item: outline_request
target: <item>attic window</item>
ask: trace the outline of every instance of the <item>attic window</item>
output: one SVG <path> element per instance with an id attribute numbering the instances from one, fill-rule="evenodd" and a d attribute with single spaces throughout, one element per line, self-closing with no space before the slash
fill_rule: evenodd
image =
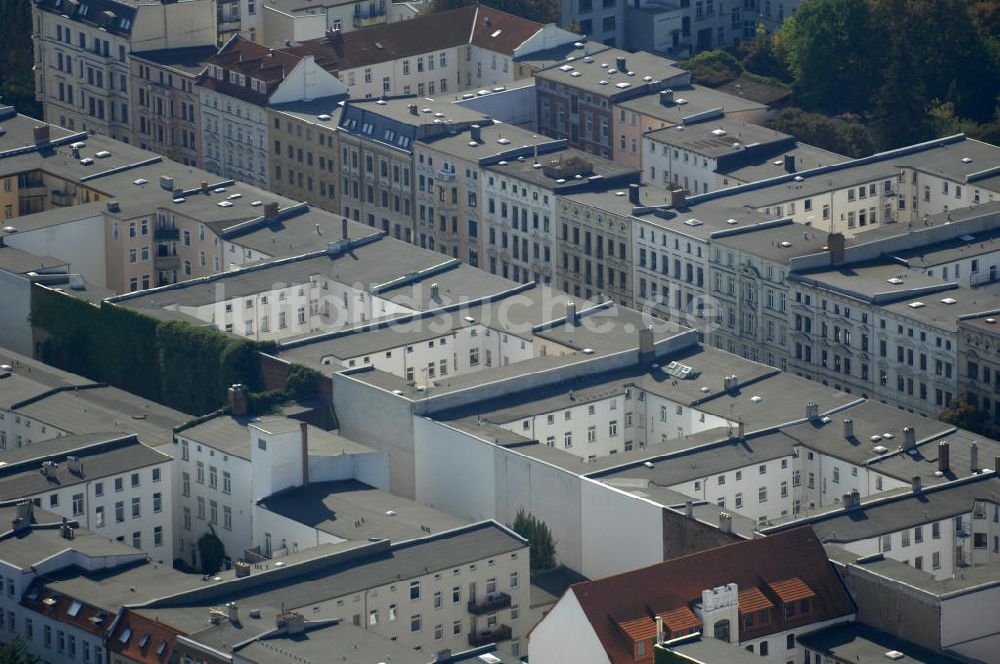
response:
<path id="1" fill-rule="evenodd" d="M 122 643 L 127 643 L 131 636 L 132 632 L 130 628 L 125 628 L 120 635 L 118 640 Z"/>
<path id="2" fill-rule="evenodd" d="M 71 605 L 67 611 L 67 615 L 71 617 L 76 617 L 79 613 L 83 605 L 78 601 L 73 601 Z"/>
<path id="3" fill-rule="evenodd" d="M 160 642 L 160 643 L 156 650 L 156 654 L 157 656 L 161 656 L 164 652 L 167 646 L 167 642 L 164 640 Z"/>
<path id="4" fill-rule="evenodd" d="M 139 643 L 138 645 L 140 649 L 145 647 L 148 643 L 150 638 L 148 634 L 144 634 L 141 638 Z"/>
<path id="5" fill-rule="evenodd" d="M 53 596 L 49 596 L 42 600 L 43 604 L 49 607 L 51 607 L 56 604 L 57 598 Z"/>
<path id="6" fill-rule="evenodd" d="M 495 38 L 499 36 L 502 32 L 502 30 L 500 29 L 498 29 L 491 34 L 491 38 Z"/>

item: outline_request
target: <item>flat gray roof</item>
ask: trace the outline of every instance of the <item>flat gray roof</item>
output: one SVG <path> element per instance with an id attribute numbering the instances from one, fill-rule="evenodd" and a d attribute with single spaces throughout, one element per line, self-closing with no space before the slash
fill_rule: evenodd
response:
<path id="1" fill-rule="evenodd" d="M 797 273 L 790 275 L 791 280 L 809 284 L 861 300 L 882 304 L 907 298 L 922 299 L 933 297 L 922 293 L 944 291 L 954 287 L 954 282 L 947 282 L 939 276 L 931 276 L 916 270 L 911 270 L 895 262 L 887 260 L 883 261 L 858 263 L 819 270 Z M 943 293 L 939 297 L 946 297 L 948 293 Z"/>
<path id="2" fill-rule="evenodd" d="M 722 118 L 701 123 L 669 127 L 652 131 L 646 134 L 649 139 L 698 154 L 715 158 L 726 156 L 748 149 L 775 143 L 791 143 L 794 139 L 790 135 L 756 124 Z"/>
<path id="3" fill-rule="evenodd" d="M 235 653 L 257 664 L 297 664 L 328 661 L 336 654 L 336 660 L 342 664 L 372 664 L 376 662 L 392 662 L 396 664 L 426 664 L 429 655 L 400 644 L 365 628 L 341 621 L 323 626 L 307 627 L 303 633 L 293 636 L 267 636 L 237 649 Z"/>
<path id="4" fill-rule="evenodd" d="M 494 522 L 480 522 L 460 529 L 390 546 L 385 542 L 378 542 L 343 550 L 337 548 L 314 552 L 304 561 L 277 567 L 272 563 L 266 571 L 252 570 L 250 577 L 224 581 L 149 604 L 136 610 L 147 618 L 160 621 L 193 636 L 199 642 L 216 648 L 253 638 L 273 628 L 273 619 L 281 608 L 293 610 L 327 600 L 439 571 L 457 568 L 480 560 L 521 551 L 528 544 Z M 228 622 L 213 626 L 209 623 L 207 609 L 235 600 L 241 607 L 261 608 L 261 620 L 244 620 L 236 626 Z"/>
<path id="5" fill-rule="evenodd" d="M 951 332 L 957 331 L 960 317 L 970 316 L 981 313 L 990 315 L 1000 313 L 1000 288 L 995 284 L 975 289 L 963 287 L 935 293 L 916 296 L 898 302 L 886 304 L 882 306 L 885 311 Z"/>
<path id="6" fill-rule="evenodd" d="M 764 529 L 765 533 L 776 532 L 806 524 L 810 525 L 824 543 L 842 544 L 875 537 L 947 519 L 971 512 L 975 501 L 997 502 L 997 492 L 1000 487 L 1000 480 L 992 472 L 938 486 L 932 486 L 916 494 L 911 491 L 903 491 L 891 496 L 878 495 L 869 499 L 863 499 L 860 507 L 849 509 L 839 508 L 791 520 L 774 527 Z"/>
<path id="7" fill-rule="evenodd" d="M 959 660 L 928 649 L 915 643 L 891 635 L 859 622 L 851 622 L 831 626 L 796 637 L 800 644 L 831 659 L 831 661 L 870 664 L 887 661 L 887 652 L 894 651 L 901 653 L 902 657 L 890 660 L 904 664 L 958 664 Z"/>
<path id="8" fill-rule="evenodd" d="M 355 480 L 315 482 L 270 496 L 259 501 L 260 507 L 276 514 L 346 540 L 387 539 L 394 542 L 408 540 L 446 531 L 466 525 L 465 521 L 408 499 L 396 496 Z"/>
<path id="9" fill-rule="evenodd" d="M 725 113 L 734 113 L 750 111 L 766 111 L 768 107 L 764 104 L 719 90 L 700 85 L 699 84 L 673 86 L 674 101 L 668 105 L 661 103 L 659 94 L 646 95 L 618 103 L 619 107 L 657 118 L 672 124 L 682 124 L 685 118 L 719 108 Z M 677 101 L 683 99 L 683 104 Z"/>
<path id="10" fill-rule="evenodd" d="M 221 414 L 195 426 L 180 431 L 177 435 L 213 448 L 223 453 L 246 459 L 251 458 L 251 432 L 248 425 L 258 426 L 274 434 L 278 429 L 289 430 L 299 430 L 301 420 L 285 417 L 269 417 L 265 418 L 235 417 Z M 325 431 L 309 424 L 307 430 L 310 455 L 329 455 L 371 453 L 372 449 L 333 432 Z"/>
<path id="11" fill-rule="evenodd" d="M 661 88 L 657 82 L 690 82 L 690 73 L 676 66 L 674 61 L 643 51 L 633 53 L 610 47 L 591 56 L 578 57 L 571 61 L 563 59 L 563 64 L 536 72 L 535 78 L 609 97 L 632 91 L 640 87 L 655 86 L 649 90 L 657 93 Z M 617 71 L 617 57 L 625 57 L 626 71 Z"/>
<path id="12" fill-rule="evenodd" d="M 151 562 L 144 558 L 141 562 L 92 571 L 88 571 L 75 566 L 64 568 L 54 573 L 47 574 L 44 583 L 46 588 L 60 595 L 75 598 L 115 615 L 123 605 L 150 601 L 186 590 L 190 590 L 202 587 L 209 583 L 199 574 L 188 574 L 173 570 L 172 561 L 165 561 L 166 564 Z"/>
<path id="13" fill-rule="evenodd" d="M 98 558 L 112 556 L 123 556 L 125 560 L 133 557 L 145 559 L 145 554 L 128 545 L 97 535 L 83 528 L 75 528 L 73 541 L 63 537 L 60 527 L 63 518 L 40 508 L 34 506 L 32 528 L 16 534 L 10 529 L 0 535 L 0 559 L 23 570 L 27 570 L 54 556 L 71 549 L 85 556 Z M 0 518 L 5 523 L 11 523 L 16 516 L 17 511 L 15 506 L 0 507 Z"/>

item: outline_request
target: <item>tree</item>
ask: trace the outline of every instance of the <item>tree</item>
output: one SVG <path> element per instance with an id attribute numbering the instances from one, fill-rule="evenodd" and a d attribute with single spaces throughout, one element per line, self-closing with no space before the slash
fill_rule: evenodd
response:
<path id="1" fill-rule="evenodd" d="M 35 86 L 33 69 L 34 55 L 32 42 L 31 5 L 30 0 L 0 0 L 0 64 L 0 96 L 4 104 L 15 106 L 19 112 L 39 118 L 41 114 L 40 105 L 34 100 Z"/>
<path id="2" fill-rule="evenodd" d="M 224 544 L 212 530 L 200 537 L 197 543 L 201 563 L 202 573 L 206 575 L 214 575 L 221 569 L 225 556 Z"/>
<path id="3" fill-rule="evenodd" d="M 520 508 L 516 516 L 512 528 L 517 533 L 528 540 L 530 549 L 530 567 L 533 574 L 551 569 L 556 566 L 555 549 L 555 544 L 550 530 L 545 523 L 522 508 Z"/>
<path id="4" fill-rule="evenodd" d="M 947 409 L 941 412 L 937 419 L 941 421 L 981 435 L 989 435 L 991 426 L 989 413 L 979 408 L 977 404 L 968 396 L 960 396 L 949 403 Z"/>
<path id="5" fill-rule="evenodd" d="M 867 127 L 858 122 L 829 117 L 823 114 L 806 112 L 798 108 L 786 108 L 767 121 L 767 126 L 794 136 L 803 142 L 840 154 L 856 158 L 870 155 L 876 151 L 875 141 Z"/>
<path id="6" fill-rule="evenodd" d="M 719 50 L 705 51 L 679 64 L 683 68 L 691 71 L 693 82 L 712 87 L 716 87 L 739 77 L 744 72 L 740 63 L 731 53 Z"/>
<path id="7" fill-rule="evenodd" d="M 573 16 L 567 29 L 568 31 L 579 35 L 583 35 L 583 32 L 579 22 L 576 16 Z"/>
<path id="8" fill-rule="evenodd" d="M 878 60 L 873 45 L 882 40 L 873 40 L 868 0 L 807 0 L 784 24 L 780 34 L 788 46 L 788 57 L 798 104 L 809 110 L 824 110 L 829 112 L 862 111 L 867 108 L 873 71 L 877 71 Z"/>
<path id="9" fill-rule="evenodd" d="M 0 664 L 41 664 L 40 657 L 30 652 L 24 639 L 18 634 L 4 644 L 0 645 Z"/>
<path id="10" fill-rule="evenodd" d="M 787 54 L 784 43 L 778 35 L 773 35 L 767 32 L 762 25 L 758 25 L 754 39 L 740 43 L 739 50 L 741 64 L 745 70 L 760 76 L 777 79 L 784 82 L 792 82 L 792 75 L 787 62 Z"/>
<path id="11" fill-rule="evenodd" d="M 908 36 L 896 35 L 891 38 L 888 51 L 887 64 L 884 70 L 884 81 L 875 94 L 875 103 L 872 115 L 872 124 L 882 148 L 888 149 L 920 142 L 930 138 L 931 126 L 926 111 L 928 105 L 926 88 L 917 70 L 919 66 L 914 58 L 914 53 L 910 46 Z"/>

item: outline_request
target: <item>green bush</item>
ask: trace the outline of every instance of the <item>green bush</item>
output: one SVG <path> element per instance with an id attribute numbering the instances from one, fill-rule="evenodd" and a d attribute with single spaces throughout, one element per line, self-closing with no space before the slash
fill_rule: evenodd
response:
<path id="1" fill-rule="evenodd" d="M 736 79 L 743 73 L 743 69 L 736 57 L 725 51 L 715 50 L 700 53 L 678 65 L 692 73 L 692 81 L 697 84 L 716 87 Z"/>
<path id="2" fill-rule="evenodd" d="M 518 534 L 528 540 L 530 549 L 530 569 L 533 574 L 551 569 L 556 566 L 555 543 L 550 530 L 544 522 L 522 508 L 520 508 L 516 516 L 512 528 Z"/>
<path id="3" fill-rule="evenodd" d="M 98 306 L 49 289 L 36 288 L 32 304 L 31 324 L 44 338 L 41 348 L 41 360 L 56 366 L 120 388 L 187 413 L 202 414 L 218 410 L 226 403 L 226 388 L 235 383 L 244 384 L 250 394 L 264 390 L 258 351 L 274 352 L 274 342 L 259 342 L 227 335 L 215 330 L 177 321 L 162 321 L 104 301 Z M 301 393 L 307 391 L 301 379 L 297 388 Z"/>

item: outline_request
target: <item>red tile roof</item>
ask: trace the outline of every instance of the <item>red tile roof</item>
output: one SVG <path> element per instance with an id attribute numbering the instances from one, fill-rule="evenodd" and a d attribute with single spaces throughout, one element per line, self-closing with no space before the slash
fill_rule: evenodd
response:
<path id="1" fill-rule="evenodd" d="M 22 605 L 48 617 L 54 620 L 69 624 L 90 633 L 103 636 L 110 625 L 115 616 L 75 598 L 60 594 L 43 587 L 37 587 L 37 595 L 35 590 L 29 591 L 22 602 Z"/>
<path id="2" fill-rule="evenodd" d="M 672 633 L 695 628 L 701 628 L 702 622 L 689 607 L 686 605 L 676 609 L 658 614 L 663 620 L 666 632 Z"/>
<path id="3" fill-rule="evenodd" d="M 758 587 L 751 588 L 739 591 L 738 600 L 740 613 L 747 613 L 764 609 L 770 609 L 775 605 L 771 602 Z"/>
<path id="4" fill-rule="evenodd" d="M 815 593 L 810 589 L 808 585 L 799 578 L 796 577 L 768 584 L 782 602 L 788 603 L 802 599 L 814 597 Z"/>
<path id="5" fill-rule="evenodd" d="M 796 617 L 796 625 L 827 620 L 853 613 L 856 609 L 841 581 L 830 564 L 820 541 L 809 526 L 758 539 L 741 542 L 693 554 L 629 572 L 571 586 L 569 591 L 575 595 L 594 631 L 604 646 L 610 661 L 616 664 L 634 661 L 631 647 L 617 627 L 622 622 L 674 611 L 700 601 L 702 591 L 730 583 L 746 589 L 777 583 L 795 576 L 816 593 L 812 611 L 807 618 Z M 772 622 L 759 636 L 783 630 L 785 624 L 780 619 Z"/>
<path id="6" fill-rule="evenodd" d="M 175 647 L 178 633 L 163 623 L 149 619 L 126 609 L 108 640 L 108 650 L 114 652 L 131 661 L 153 664 L 161 664 L 169 661 Z M 126 640 L 122 641 L 122 636 L 128 631 Z"/>
<path id="7" fill-rule="evenodd" d="M 656 625 L 653 619 L 646 616 L 634 619 L 619 621 L 617 625 L 628 637 L 635 641 L 643 640 L 652 638 L 656 636 Z"/>

